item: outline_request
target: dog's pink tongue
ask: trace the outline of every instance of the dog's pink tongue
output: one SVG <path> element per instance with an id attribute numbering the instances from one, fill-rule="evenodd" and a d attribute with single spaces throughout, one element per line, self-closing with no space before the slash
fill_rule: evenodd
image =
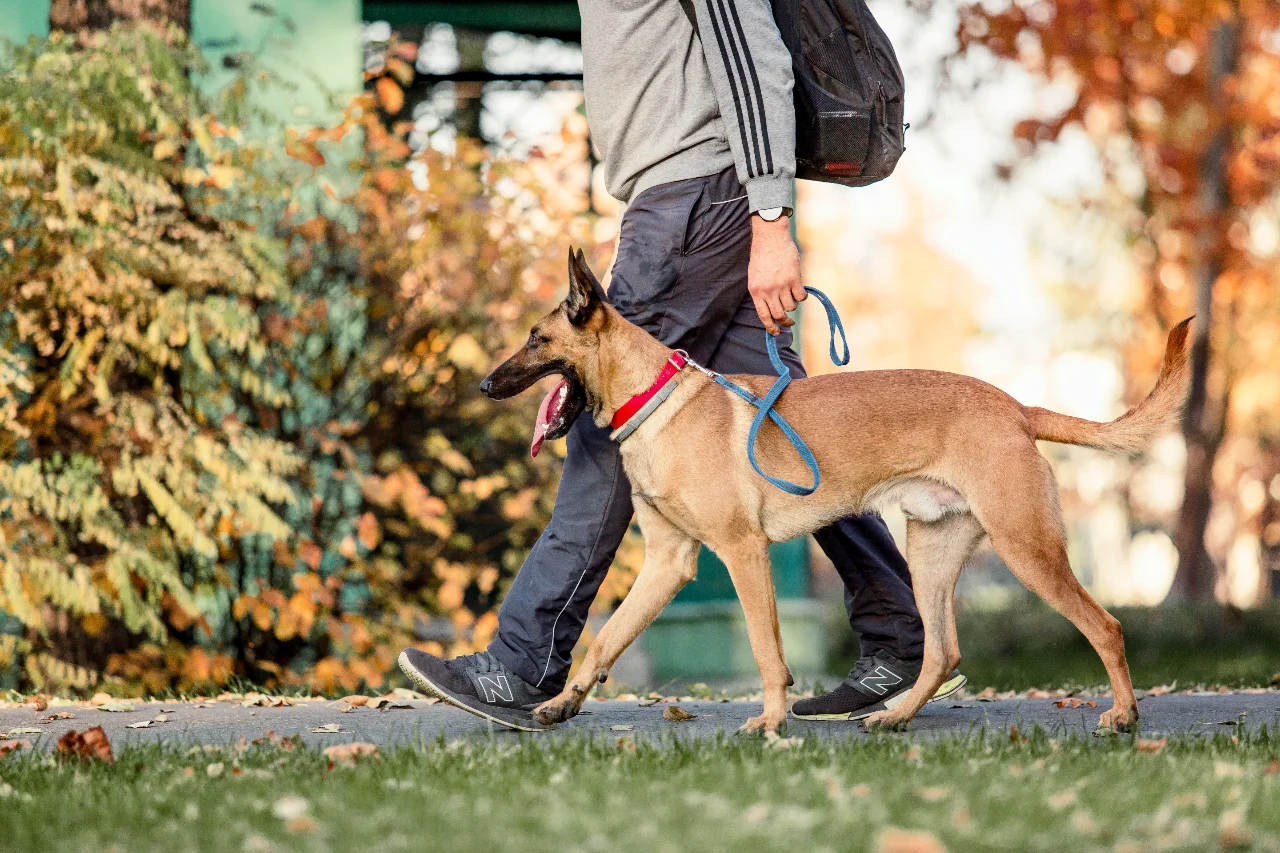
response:
<path id="1" fill-rule="evenodd" d="M 551 418 L 559 411 L 558 396 L 567 384 L 567 379 L 561 379 L 546 395 L 540 405 L 535 424 L 535 428 L 530 448 L 531 456 L 536 457 L 542 445 Z"/>

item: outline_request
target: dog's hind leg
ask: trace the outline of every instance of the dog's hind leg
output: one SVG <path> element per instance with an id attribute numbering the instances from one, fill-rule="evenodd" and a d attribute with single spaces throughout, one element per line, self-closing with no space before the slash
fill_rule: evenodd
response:
<path id="1" fill-rule="evenodd" d="M 866 728 L 884 727 L 892 728 L 904 725 L 927 703 L 961 660 L 954 613 L 954 592 L 958 577 L 985 533 L 974 515 L 965 512 L 945 516 L 931 523 L 909 517 L 907 529 L 907 555 L 916 601 L 924 626 L 924 654 L 921 672 L 914 686 L 895 706 L 871 715 L 863 722 Z"/>
<path id="2" fill-rule="evenodd" d="M 1113 690 L 1113 707 L 1100 716 L 1099 732 L 1128 731 L 1137 722 L 1138 712 L 1124 649 L 1121 624 L 1092 598 L 1074 575 L 1070 567 L 1059 509 L 1057 487 L 1047 461 L 1031 448 L 1024 465 L 1008 465 L 999 482 L 988 482 L 980 516 L 990 535 L 993 548 L 1019 580 L 1077 627 L 1098 653 L 1106 669 Z"/>
<path id="3" fill-rule="evenodd" d="M 750 719 L 742 726 L 743 730 L 776 732 L 786 719 L 786 689 L 793 682 L 783 652 L 767 539 L 761 535 L 725 547 L 713 548 L 725 563 L 744 611 L 750 645 L 762 679 L 764 699 L 762 715 Z"/>
<path id="4" fill-rule="evenodd" d="M 549 725 L 567 720 L 578 712 L 591 689 L 604 678 L 617 659 L 653 620 L 682 587 L 696 576 L 696 561 L 699 543 L 673 525 L 644 500 L 635 500 L 635 510 L 645 541 L 645 557 L 642 567 L 626 597 L 592 642 L 576 674 L 560 694 L 538 707 L 534 712 L 540 722 Z"/>

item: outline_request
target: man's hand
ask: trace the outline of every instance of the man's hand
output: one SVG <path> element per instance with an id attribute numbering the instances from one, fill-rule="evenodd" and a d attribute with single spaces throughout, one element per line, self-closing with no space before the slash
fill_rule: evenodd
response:
<path id="1" fill-rule="evenodd" d="M 793 326 L 795 321 L 786 315 L 807 297 L 802 284 L 798 250 L 790 232 L 788 215 L 771 222 L 752 214 L 752 238 L 748 274 L 748 288 L 757 311 L 768 333 L 776 336 L 781 332 L 780 326 Z"/>

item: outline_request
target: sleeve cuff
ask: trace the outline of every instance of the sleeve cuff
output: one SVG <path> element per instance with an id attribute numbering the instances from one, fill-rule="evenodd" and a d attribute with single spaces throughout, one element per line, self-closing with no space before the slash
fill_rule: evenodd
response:
<path id="1" fill-rule="evenodd" d="M 759 210 L 779 207 L 794 208 L 794 178 L 786 175 L 763 175 L 746 181 L 745 186 L 748 198 L 750 212 L 754 213 Z"/>

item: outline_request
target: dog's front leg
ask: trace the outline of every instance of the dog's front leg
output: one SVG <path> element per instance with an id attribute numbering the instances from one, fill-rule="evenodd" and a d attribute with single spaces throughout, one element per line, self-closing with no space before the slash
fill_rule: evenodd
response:
<path id="1" fill-rule="evenodd" d="M 684 585 L 695 577 L 698 543 L 669 522 L 644 500 L 637 498 L 635 502 L 636 513 L 645 541 L 645 560 L 631 590 L 591 644 L 576 674 L 560 694 L 537 708 L 534 713 L 540 722 L 549 725 L 565 721 L 578 713 L 592 688 L 605 677 L 616 660 Z"/>
<path id="2" fill-rule="evenodd" d="M 762 679 L 763 691 L 763 714 L 748 720 L 741 728 L 746 731 L 776 732 L 786 720 L 786 689 L 793 681 L 783 653 L 767 539 L 761 535 L 742 540 L 716 551 L 726 565 L 744 611 L 750 644 Z"/>

